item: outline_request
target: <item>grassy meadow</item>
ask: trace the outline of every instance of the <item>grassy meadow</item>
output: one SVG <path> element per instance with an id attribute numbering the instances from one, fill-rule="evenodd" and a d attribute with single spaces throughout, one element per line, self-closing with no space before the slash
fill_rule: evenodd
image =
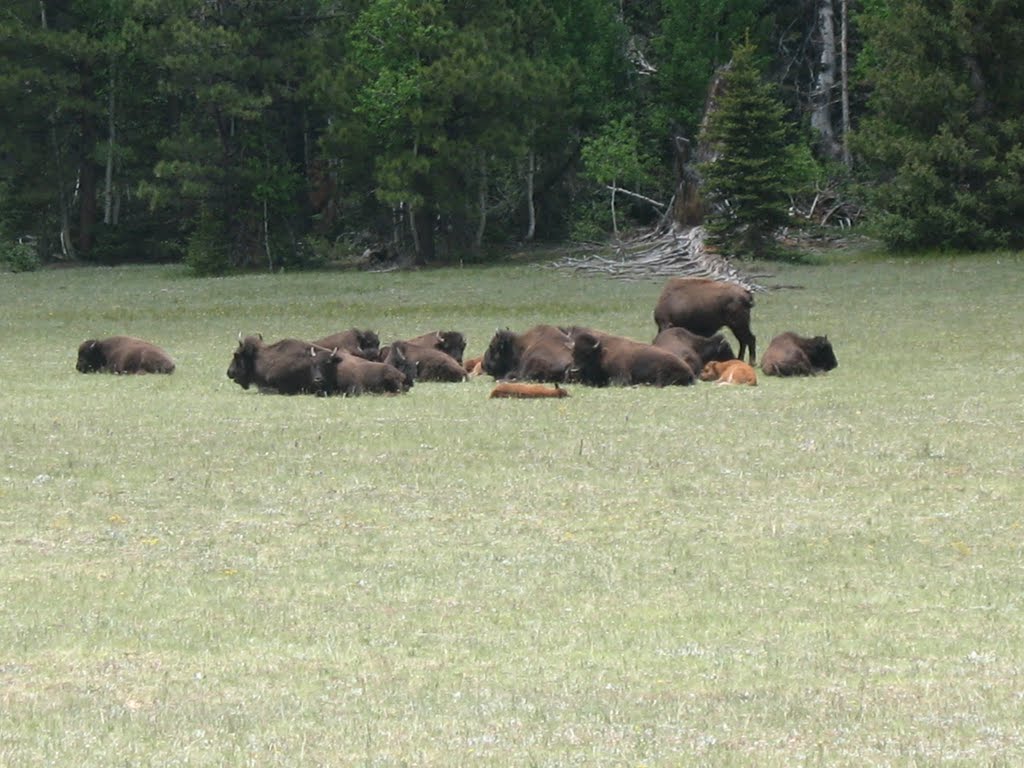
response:
<path id="1" fill-rule="evenodd" d="M 383 274 L 325 272 L 196 280 L 174 267 L 86 268 L 0 276 L 0 446 L 0 766 L 1015 766 L 1024 761 L 1024 256 L 1003 254 L 961 259 L 848 258 L 826 266 L 768 265 L 765 285 L 800 286 L 758 293 L 752 323 L 762 352 L 781 330 L 829 334 L 840 368 L 810 380 L 762 379 L 757 388 L 583 389 L 560 401 L 491 401 L 487 376 L 461 384 L 417 384 L 407 396 L 317 399 L 246 393 L 224 375 L 239 331 L 312 338 L 353 326 L 374 328 L 384 341 L 442 327 L 467 334 L 467 355 L 481 354 L 497 326 L 521 330 L 537 322 L 580 323 L 649 341 L 660 280 L 621 282 L 527 265 Z M 80 375 L 73 369 L 79 342 L 116 333 L 138 335 L 164 346 L 179 363 L 173 377 Z"/>

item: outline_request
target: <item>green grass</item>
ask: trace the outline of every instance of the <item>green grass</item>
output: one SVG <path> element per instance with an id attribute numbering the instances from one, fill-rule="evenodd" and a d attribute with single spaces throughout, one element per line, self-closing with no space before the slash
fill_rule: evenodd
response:
<path id="1" fill-rule="evenodd" d="M 758 293 L 753 325 L 762 351 L 777 332 L 828 333 L 841 367 L 812 380 L 763 379 L 758 388 L 572 389 L 572 398 L 555 401 L 489 401 L 490 380 L 418 386 L 401 398 L 286 398 L 244 392 L 224 376 L 239 331 L 312 338 L 354 325 L 375 328 L 385 340 L 439 327 L 461 329 L 478 355 L 497 326 L 522 329 L 536 322 L 581 323 L 648 340 L 660 281 L 622 283 L 525 266 L 379 275 L 340 273 L 188 279 L 176 268 L 83 269 L 0 276 L 2 406 L 0 427 L 0 765 L 377 766 L 564 766 L 1018 765 L 1024 762 L 1024 383 L 1022 258 L 1005 253 L 988 258 L 852 259 L 829 266 L 770 265 L 774 282 L 803 288 Z M 163 344 L 180 364 L 172 377 L 82 376 L 73 369 L 80 340 L 127 332 Z"/>

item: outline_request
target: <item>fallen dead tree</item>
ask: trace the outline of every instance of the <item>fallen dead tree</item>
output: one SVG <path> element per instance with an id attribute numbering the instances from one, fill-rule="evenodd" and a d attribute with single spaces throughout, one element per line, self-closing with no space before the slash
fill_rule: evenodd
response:
<path id="1" fill-rule="evenodd" d="M 619 279 L 646 279 L 658 277 L 707 277 L 737 284 L 754 291 L 761 291 L 766 289 L 755 281 L 755 277 L 769 277 L 769 275 L 753 276 L 745 275 L 735 268 L 726 257 L 706 248 L 703 226 L 681 229 L 671 227 L 664 231 L 657 231 L 620 244 L 601 253 L 593 253 L 577 257 L 565 257 L 553 263 L 552 267 L 586 273 L 602 274 Z"/>

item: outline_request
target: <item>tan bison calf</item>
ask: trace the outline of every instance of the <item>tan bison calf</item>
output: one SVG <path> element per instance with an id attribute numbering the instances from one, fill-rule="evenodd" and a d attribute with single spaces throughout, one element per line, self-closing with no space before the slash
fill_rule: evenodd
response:
<path id="1" fill-rule="evenodd" d="M 732 384 L 757 386 L 757 373 L 751 365 L 739 360 L 731 360 L 729 361 L 713 361 L 706 364 L 702 370 L 699 378 L 703 381 L 708 381 L 720 384 Z"/>

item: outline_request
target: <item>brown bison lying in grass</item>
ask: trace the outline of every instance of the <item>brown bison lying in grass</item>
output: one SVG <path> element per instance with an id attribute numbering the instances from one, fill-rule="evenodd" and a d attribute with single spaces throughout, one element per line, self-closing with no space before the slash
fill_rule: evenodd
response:
<path id="1" fill-rule="evenodd" d="M 664 349 L 623 337 L 585 330 L 574 329 L 573 334 L 574 345 L 572 351 L 575 373 L 580 383 L 590 386 L 649 384 L 654 386 L 687 385 L 694 383 L 695 377 L 691 368 L 680 358 Z"/>
<path id="2" fill-rule="evenodd" d="M 368 360 L 378 360 L 380 341 L 376 331 L 353 328 L 347 330 L 327 336 L 312 342 L 313 345 L 330 350 L 336 350 L 349 353 Z"/>
<path id="3" fill-rule="evenodd" d="M 364 394 L 401 394 L 406 392 L 413 386 L 415 366 L 403 357 L 401 351 L 388 348 L 390 362 L 370 361 L 353 354 L 344 352 L 335 352 L 330 359 L 331 364 L 326 374 L 328 393 L 349 396 L 358 396 Z"/>
<path id="4" fill-rule="evenodd" d="M 227 371 L 227 376 L 246 390 L 255 385 L 260 392 L 291 395 L 304 393 L 322 395 L 328 394 L 330 389 L 327 377 L 332 361 L 332 351 L 298 339 L 284 339 L 267 345 L 259 334 L 242 338 L 240 333 L 237 348 Z"/>
<path id="5" fill-rule="evenodd" d="M 467 378 L 466 369 L 448 353 L 433 347 L 416 345 L 411 342 L 395 341 L 381 352 L 380 358 L 381 362 L 391 362 L 396 352 L 411 363 L 415 372 L 414 376 L 417 381 L 432 382 L 461 382 Z"/>
<path id="6" fill-rule="evenodd" d="M 831 344 L 826 336 L 803 337 L 791 332 L 785 332 L 773 338 L 761 361 L 761 367 L 764 374 L 774 376 L 808 376 L 835 369 L 838 364 Z"/>
<path id="7" fill-rule="evenodd" d="M 439 350 L 461 364 L 466 344 L 465 336 L 461 332 L 455 331 L 438 331 L 431 332 L 406 340 L 407 344 Z"/>
<path id="8" fill-rule="evenodd" d="M 556 383 L 551 387 L 541 384 L 518 382 L 499 382 L 492 390 L 489 398 L 567 398 L 570 394 Z"/>
<path id="9" fill-rule="evenodd" d="M 654 319 L 659 331 L 672 327 L 681 327 L 701 336 L 709 337 L 725 325 L 731 330 L 739 342 L 739 359 L 749 350 L 749 363 L 754 364 L 756 357 L 756 339 L 750 328 L 750 315 L 754 302 L 751 292 L 739 285 L 704 278 L 670 278 L 665 285 L 657 301 L 654 313 Z"/>
<path id="10" fill-rule="evenodd" d="M 681 327 L 671 327 L 660 331 L 651 343 L 680 357 L 695 372 L 701 371 L 706 363 L 713 361 L 724 361 L 737 359 L 734 351 L 722 334 L 717 333 L 709 337 L 701 336 Z"/>
<path id="11" fill-rule="evenodd" d="M 701 381 L 708 381 L 720 384 L 733 384 L 757 386 L 757 373 L 751 365 L 739 360 L 731 360 L 729 361 L 716 361 L 708 362 L 701 371 L 700 377 Z"/>
<path id="12" fill-rule="evenodd" d="M 171 357 L 161 348 L 149 342 L 137 338 L 125 336 L 113 336 L 101 340 L 93 339 L 86 340 L 79 346 L 76 368 L 80 373 L 105 372 L 120 374 L 131 374 L 154 373 L 169 374 L 174 372 L 175 364 Z"/>
<path id="13" fill-rule="evenodd" d="M 573 364 L 572 341 L 562 329 L 551 325 L 538 325 L 520 334 L 507 330 L 498 330 L 492 338 L 483 358 L 483 371 L 496 379 L 520 379 L 550 382 L 563 382 Z"/>

